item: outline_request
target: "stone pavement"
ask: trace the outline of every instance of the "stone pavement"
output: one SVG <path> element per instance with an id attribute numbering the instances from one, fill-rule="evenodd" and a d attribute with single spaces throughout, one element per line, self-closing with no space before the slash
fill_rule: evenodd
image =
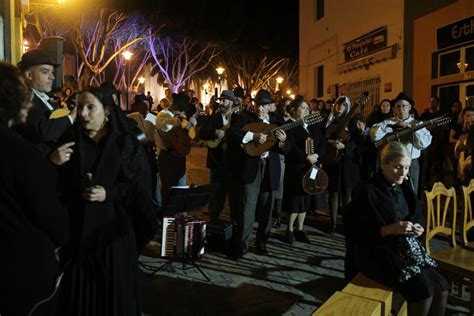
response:
<path id="1" fill-rule="evenodd" d="M 184 271 L 179 263 L 172 264 L 174 271 L 168 270 L 159 272 L 152 276 L 142 273 L 142 301 L 145 315 L 309 315 L 337 290 L 342 289 L 345 285 L 343 280 L 344 238 L 339 234 L 330 236 L 322 232 L 328 219 L 324 214 L 312 214 L 307 217 L 305 230 L 311 241 L 311 245 L 297 242 L 293 245 L 282 242 L 286 226 L 273 230 L 268 246 L 269 256 L 255 255 L 252 247 L 247 255 L 239 261 L 230 260 L 225 255 L 207 250 L 203 258 L 197 262 L 212 281 L 207 282 L 196 268 L 187 267 Z M 209 172 L 205 167 L 205 162 L 207 151 L 205 147 L 194 147 L 188 159 L 188 183 L 203 184 L 208 183 Z M 140 261 L 157 267 L 166 262 L 164 259 L 141 256 Z M 462 315 L 463 308 L 450 306 L 447 315 Z"/>

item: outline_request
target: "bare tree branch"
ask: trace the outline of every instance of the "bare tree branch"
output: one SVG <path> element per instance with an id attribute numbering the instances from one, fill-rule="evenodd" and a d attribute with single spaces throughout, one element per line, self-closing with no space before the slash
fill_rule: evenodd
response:
<path id="1" fill-rule="evenodd" d="M 214 44 L 210 43 L 201 44 L 198 40 L 184 36 L 172 39 L 170 37 L 162 38 L 150 37 L 148 40 L 149 48 L 154 61 L 158 69 L 170 86 L 173 92 L 177 92 L 182 85 L 187 83 L 201 71 L 210 65 L 211 63 L 221 52 Z"/>

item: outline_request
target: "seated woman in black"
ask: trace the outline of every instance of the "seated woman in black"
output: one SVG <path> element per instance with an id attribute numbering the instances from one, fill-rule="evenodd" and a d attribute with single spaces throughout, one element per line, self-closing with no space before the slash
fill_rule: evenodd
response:
<path id="1" fill-rule="evenodd" d="M 405 181 L 411 162 L 410 154 L 405 146 L 398 142 L 391 142 L 382 149 L 380 156 L 382 172 L 376 173 L 354 199 L 344 217 L 345 221 L 346 241 L 347 248 L 346 257 L 346 277 L 350 277 L 360 272 L 376 281 L 391 287 L 400 292 L 408 303 L 408 315 L 443 315 L 446 306 L 449 284 L 443 276 L 434 269 L 436 262 L 428 256 L 418 239 L 424 232 L 422 225 L 422 217 L 417 198 L 409 182 Z"/>

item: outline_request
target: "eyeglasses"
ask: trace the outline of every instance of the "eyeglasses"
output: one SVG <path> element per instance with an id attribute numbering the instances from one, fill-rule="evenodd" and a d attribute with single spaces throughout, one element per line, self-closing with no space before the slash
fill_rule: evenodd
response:
<path id="1" fill-rule="evenodd" d="M 410 106 L 410 104 L 397 104 L 393 107 L 398 108 L 406 108 Z"/>

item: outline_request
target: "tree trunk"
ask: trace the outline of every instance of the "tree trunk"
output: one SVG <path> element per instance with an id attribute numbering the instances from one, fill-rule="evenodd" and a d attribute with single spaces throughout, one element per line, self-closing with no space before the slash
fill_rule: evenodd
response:
<path id="1" fill-rule="evenodd" d="M 79 79 L 79 89 L 82 90 L 83 90 L 90 85 L 93 75 L 92 71 L 89 68 L 85 67 Z"/>
<path id="2" fill-rule="evenodd" d="M 180 86 L 172 84 L 171 82 L 169 85 L 172 92 L 173 93 L 179 93 L 179 88 Z"/>

